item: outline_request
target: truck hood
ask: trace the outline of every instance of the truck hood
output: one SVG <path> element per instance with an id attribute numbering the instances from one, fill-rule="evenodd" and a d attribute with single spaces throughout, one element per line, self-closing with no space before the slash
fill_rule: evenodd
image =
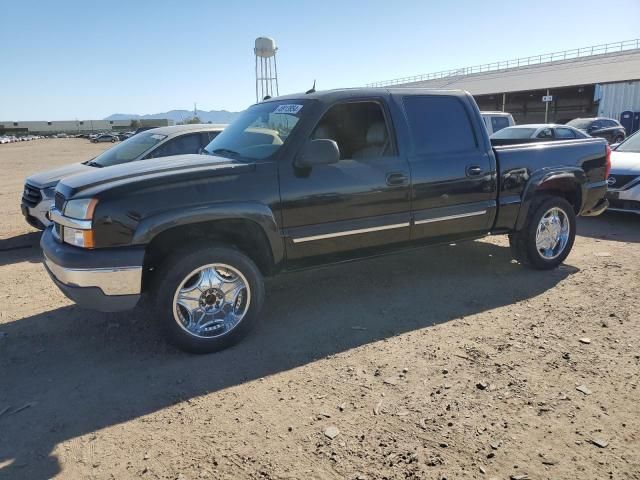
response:
<path id="1" fill-rule="evenodd" d="M 69 176 L 81 173 L 95 170 L 95 167 L 91 167 L 81 163 L 75 163 L 32 175 L 26 179 L 26 183 L 38 188 L 42 189 L 55 186 L 59 181 Z"/>
<path id="2" fill-rule="evenodd" d="M 640 175 L 640 153 L 630 152 L 619 152 L 613 151 L 611 155 L 611 165 L 612 163 L 611 173 L 621 175 L 631 175 L 636 174 Z"/>
<path id="3" fill-rule="evenodd" d="M 245 170 L 252 169 L 254 165 L 223 157 L 207 155 L 188 154 L 126 163 L 105 168 L 95 168 L 89 167 L 90 171 L 69 177 L 60 182 L 57 189 L 68 198 L 82 191 L 92 189 L 96 192 L 107 189 L 116 184 L 120 185 L 153 178 L 159 180 L 165 177 L 176 175 L 187 175 L 191 174 L 195 177 L 205 174 L 210 175 L 222 175 L 231 173 L 235 174 Z"/>

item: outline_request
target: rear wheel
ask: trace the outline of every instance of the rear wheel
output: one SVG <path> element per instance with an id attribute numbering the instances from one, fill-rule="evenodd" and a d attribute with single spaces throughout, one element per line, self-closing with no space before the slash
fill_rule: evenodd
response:
<path id="1" fill-rule="evenodd" d="M 510 246 L 514 257 L 522 264 L 538 269 L 551 269 L 556 267 L 564 261 L 571 251 L 575 238 L 576 225 L 575 220 L 575 213 L 572 206 L 564 198 L 546 195 L 538 197 L 530 207 L 527 222 L 522 230 L 509 235 Z"/>
<path id="2" fill-rule="evenodd" d="M 264 289 L 262 275 L 252 260 L 242 253 L 232 248 L 222 247 L 204 247 L 174 255 L 157 271 L 158 279 L 155 290 L 155 303 L 158 319 L 169 341 L 183 350 L 194 353 L 210 353 L 229 347 L 244 337 L 257 322 L 264 298 Z"/>

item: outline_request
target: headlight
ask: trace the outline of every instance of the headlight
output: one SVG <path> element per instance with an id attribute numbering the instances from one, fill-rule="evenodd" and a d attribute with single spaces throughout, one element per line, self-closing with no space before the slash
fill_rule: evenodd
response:
<path id="1" fill-rule="evenodd" d="M 63 215 L 58 214 L 57 217 L 52 218 L 53 221 L 60 224 L 60 228 L 59 237 L 61 237 L 63 242 L 82 248 L 94 248 L 95 244 L 94 233 L 92 229 L 92 219 L 97 202 L 95 198 L 85 198 L 83 199 L 76 199 L 67 201 L 64 207 L 64 211 Z"/>
<path id="2" fill-rule="evenodd" d="M 63 229 L 63 242 L 76 246 L 84 248 L 93 248 L 95 244 L 93 232 L 92 230 L 83 230 L 65 226 Z"/>
<path id="3" fill-rule="evenodd" d="M 96 204 L 97 204 L 97 200 L 93 198 L 87 198 L 83 199 L 70 200 L 66 204 L 64 210 L 64 215 L 71 218 L 78 219 L 83 219 L 88 220 L 92 219 Z"/>

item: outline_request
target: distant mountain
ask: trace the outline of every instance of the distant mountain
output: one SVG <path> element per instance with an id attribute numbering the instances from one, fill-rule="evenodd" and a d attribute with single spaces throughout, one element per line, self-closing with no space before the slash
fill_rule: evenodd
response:
<path id="1" fill-rule="evenodd" d="M 187 120 L 193 117 L 193 110 L 171 110 L 171 111 L 159 113 L 142 115 L 117 113 L 107 117 L 103 120 L 118 120 L 141 119 L 170 119 L 177 123 Z M 240 112 L 231 112 L 224 110 L 213 110 L 209 111 L 197 110 L 197 116 L 205 123 L 229 123 L 238 116 Z"/>

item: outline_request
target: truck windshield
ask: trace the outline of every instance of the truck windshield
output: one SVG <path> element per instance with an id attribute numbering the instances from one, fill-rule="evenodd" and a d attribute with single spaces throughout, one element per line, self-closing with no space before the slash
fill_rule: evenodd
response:
<path id="1" fill-rule="evenodd" d="M 166 135 L 155 134 L 150 132 L 144 132 L 135 135 L 113 147 L 107 150 L 86 164 L 91 166 L 102 167 L 117 165 L 139 159 L 143 154 L 166 138 Z"/>
<path id="2" fill-rule="evenodd" d="M 640 135 L 637 133 L 630 137 L 619 146 L 615 151 L 625 152 L 629 152 L 640 153 Z"/>
<path id="3" fill-rule="evenodd" d="M 206 146 L 205 151 L 212 155 L 218 155 L 248 161 L 263 159 L 273 155 L 285 142 L 297 124 L 309 100 L 288 100 L 290 101 L 268 102 L 254 105 L 245 111 L 211 142 Z"/>
<path id="4" fill-rule="evenodd" d="M 491 139 L 526 139 L 530 138 L 534 134 L 537 129 L 535 128 L 523 128 L 519 127 L 517 128 L 509 127 L 501 130 L 491 135 Z"/>

